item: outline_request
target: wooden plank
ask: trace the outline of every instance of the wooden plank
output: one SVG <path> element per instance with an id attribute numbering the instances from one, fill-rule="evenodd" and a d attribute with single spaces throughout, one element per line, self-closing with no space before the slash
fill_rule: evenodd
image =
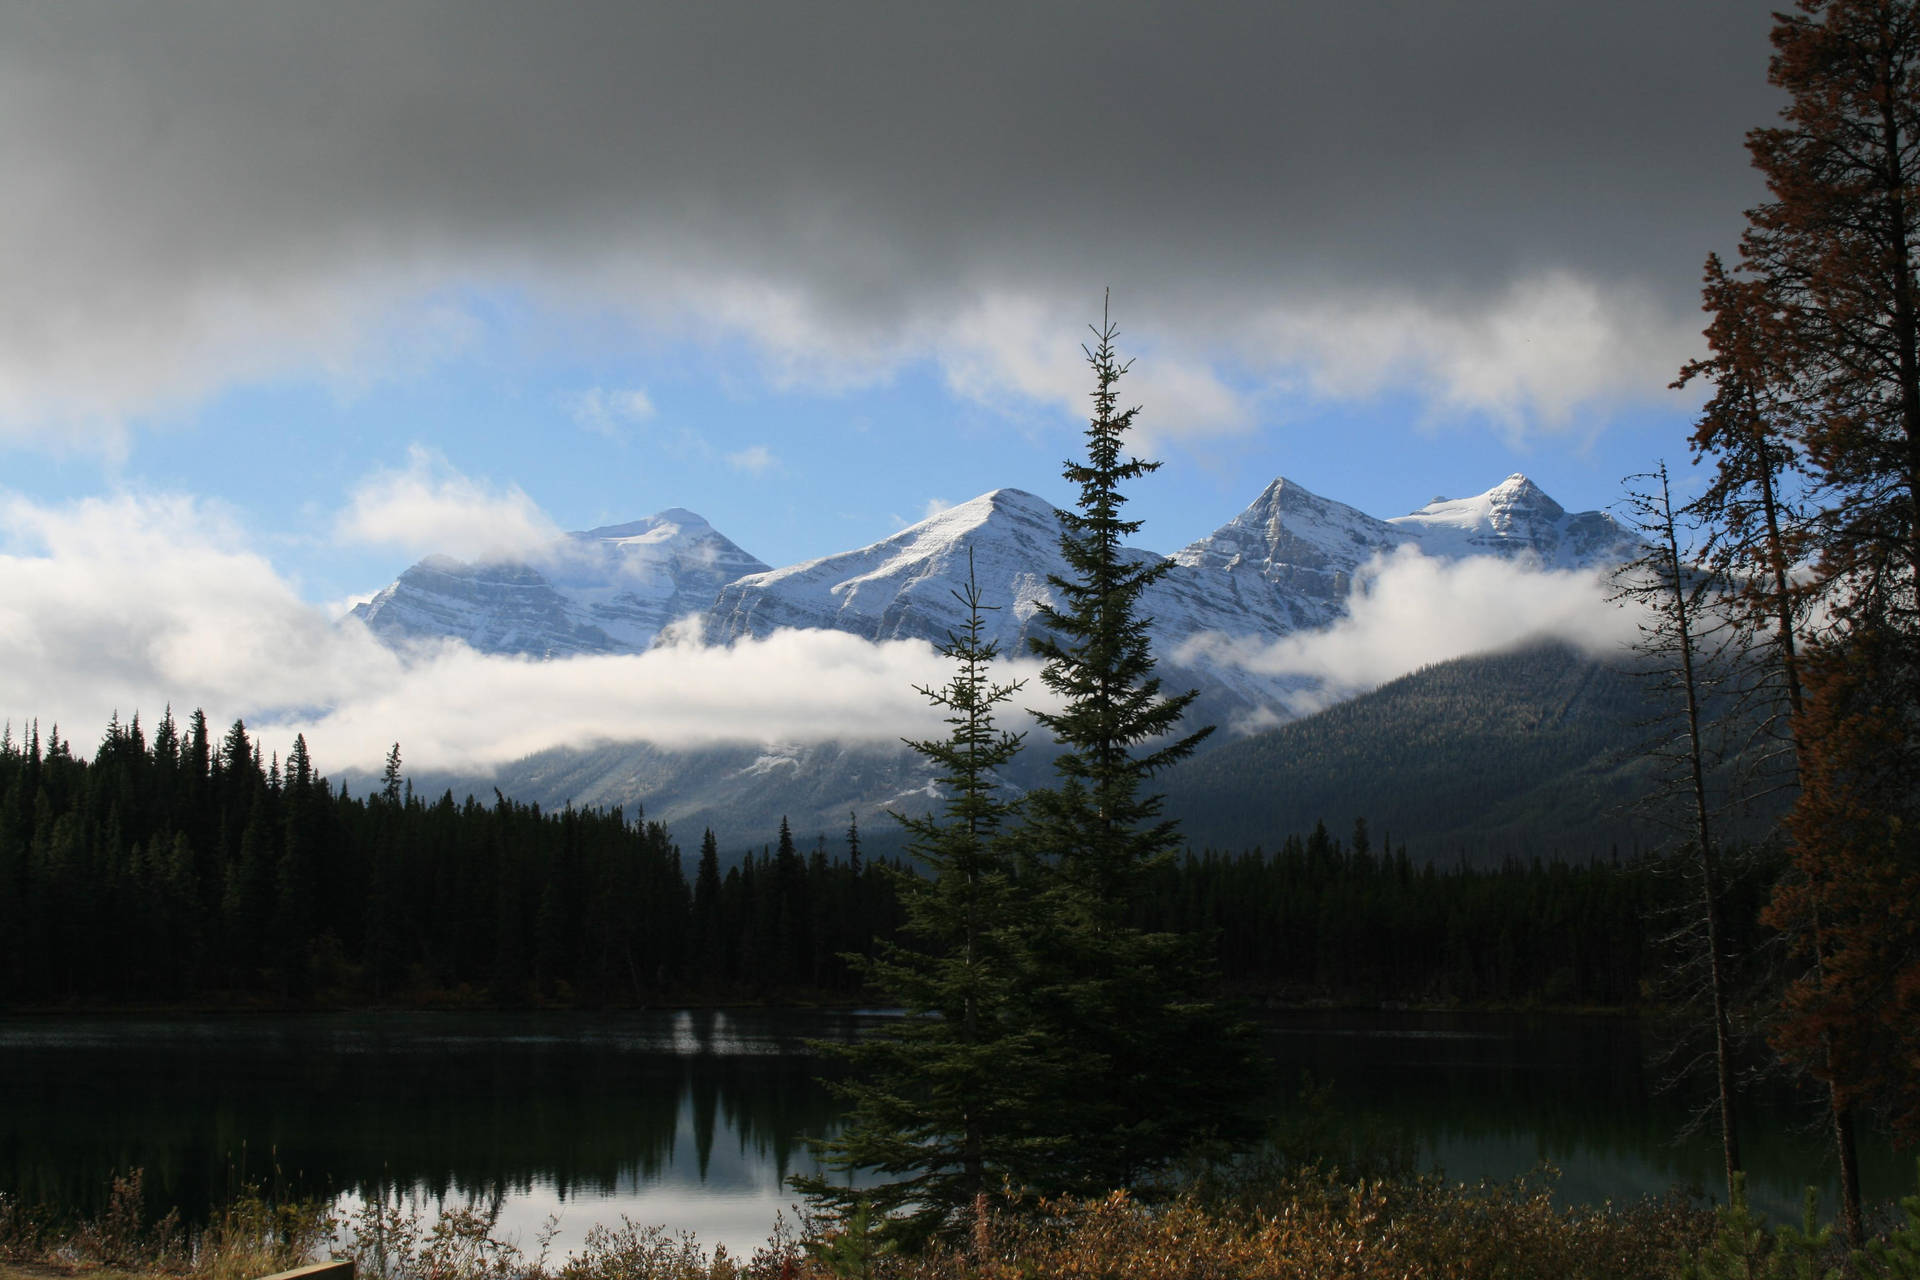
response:
<path id="1" fill-rule="evenodd" d="M 262 1277 L 261 1280 L 354 1280 L 354 1263 L 350 1260 L 324 1261 Z"/>

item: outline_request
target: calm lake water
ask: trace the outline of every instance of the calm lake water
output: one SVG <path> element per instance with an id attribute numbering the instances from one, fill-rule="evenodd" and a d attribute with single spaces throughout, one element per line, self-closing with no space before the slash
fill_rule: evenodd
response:
<path id="1" fill-rule="evenodd" d="M 884 1014 L 699 1011 L 621 1014 L 360 1014 L 155 1020 L 62 1017 L 0 1019 L 0 1189 L 29 1200 L 95 1206 L 114 1170 L 144 1168 L 151 1200 L 197 1212 L 251 1182 L 326 1196 L 400 1194 L 420 1204 L 499 1204 L 502 1224 L 527 1246 L 550 1213 L 561 1217 L 556 1249 L 577 1243 L 591 1224 L 625 1215 L 750 1250 L 793 1203 L 783 1179 L 812 1167 L 803 1136 L 831 1131 L 838 1109 L 805 1042 L 853 1038 Z M 1297 1115 L 1303 1072 L 1327 1090 L 1316 1114 L 1322 1128 L 1391 1134 L 1456 1179 L 1513 1178 L 1547 1160 L 1560 1169 L 1559 1195 L 1582 1203 L 1717 1183 L 1718 1146 L 1710 1134 L 1678 1139 L 1688 1104 L 1656 1092 L 1633 1019 L 1472 1015 L 1311 1013 L 1265 1020 L 1284 1099 Z M 1747 1137 L 1751 1184 L 1760 1203 L 1793 1213 L 1808 1181 L 1832 1195 L 1831 1169 L 1818 1134 L 1797 1131 L 1806 1118 L 1788 1108 L 1754 1120 Z M 1869 1196 L 1888 1197 L 1913 1190 L 1913 1164 L 1874 1144 L 1862 1159 Z"/>

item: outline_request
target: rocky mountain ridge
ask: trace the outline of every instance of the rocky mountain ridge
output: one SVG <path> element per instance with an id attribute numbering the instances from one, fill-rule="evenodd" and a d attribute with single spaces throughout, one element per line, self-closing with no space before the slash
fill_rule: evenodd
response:
<path id="1" fill-rule="evenodd" d="M 429 556 L 351 613 L 390 644 L 445 638 L 459 639 L 479 652 L 554 658 L 578 655 L 645 651 L 669 623 L 707 609 L 724 584 L 768 568 L 692 512 L 676 507 L 633 522 L 570 533 L 535 559 L 511 562 L 467 563 L 444 556 Z"/>
<path id="2" fill-rule="evenodd" d="M 1034 494 L 1007 487 L 979 496 L 864 547 L 780 568 L 770 568 L 690 512 L 676 508 L 636 522 L 571 534 L 537 558 L 511 563 L 471 564 L 430 556 L 353 612 L 394 645 L 449 636 L 484 652 L 548 657 L 645 651 L 673 624 L 693 620 L 705 644 L 722 645 L 788 628 L 833 629 L 873 640 L 920 639 L 939 645 L 963 623 L 957 593 L 972 570 L 990 607 L 985 632 L 1007 656 L 1025 653 L 1055 595 L 1047 579 L 1069 573 L 1059 549 L 1059 511 Z M 1599 569 L 1634 555 L 1635 538 L 1604 512 L 1569 513 L 1525 477 L 1516 474 L 1481 495 L 1435 501 L 1408 515 L 1385 521 L 1277 477 L 1248 507 L 1211 534 L 1167 557 L 1139 548 L 1127 552 L 1141 561 L 1167 559 L 1170 568 L 1142 600 L 1168 687 L 1200 689 L 1195 716 L 1226 725 L 1270 721 L 1306 678 L 1253 671 L 1232 659 L 1233 645 L 1182 645 L 1197 636 L 1263 643 L 1330 625 L 1344 614 L 1355 576 L 1373 559 L 1407 546 L 1448 561 L 1486 555 L 1560 569 Z"/>

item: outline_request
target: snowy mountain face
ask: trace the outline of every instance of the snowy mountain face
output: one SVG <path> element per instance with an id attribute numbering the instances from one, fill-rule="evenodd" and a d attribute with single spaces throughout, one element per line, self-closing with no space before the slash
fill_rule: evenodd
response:
<path id="1" fill-rule="evenodd" d="M 1181 603 L 1180 611 L 1207 622 L 1180 631 L 1215 630 L 1237 635 L 1278 635 L 1325 626 L 1343 613 L 1354 571 L 1375 555 L 1392 549 L 1407 539 L 1391 525 L 1348 506 L 1319 497 L 1282 477 L 1273 481 L 1247 509 L 1212 534 L 1173 555 L 1175 568 L 1165 581 L 1163 592 Z"/>
<path id="2" fill-rule="evenodd" d="M 1522 475 L 1474 498 L 1435 504 L 1399 520 L 1381 520 L 1279 478 L 1228 524 L 1170 557 L 1170 571 L 1142 598 L 1168 688 L 1200 687 L 1202 717 L 1226 721 L 1267 705 L 1300 682 L 1256 674 L 1198 651 L 1184 667 L 1174 660 L 1182 641 L 1202 633 L 1263 640 L 1327 626 L 1344 614 L 1354 574 L 1372 558 L 1410 543 L 1437 559 L 1487 555 L 1530 560 L 1546 568 L 1584 568 L 1620 562 L 1634 554 L 1634 538 L 1601 512 L 1569 514 Z M 705 622 L 708 642 L 724 643 L 786 627 L 839 629 L 871 639 L 919 638 L 940 644 L 965 621 L 957 591 L 966 583 L 968 550 L 988 613 L 985 630 L 1005 655 L 1023 655 L 1038 626 L 1037 605 L 1055 602 L 1047 578 L 1070 575 L 1059 549 L 1059 513 L 1042 498 L 1005 488 L 963 504 L 868 547 L 736 580 L 721 590 Z M 1141 560 L 1159 559 L 1151 552 L 1134 550 Z"/>
<path id="3" fill-rule="evenodd" d="M 417 563 L 353 614 L 389 642 L 452 637 L 482 652 L 552 657 L 644 651 L 670 621 L 705 611 L 723 585 L 768 568 L 691 511 L 672 509 L 635 522 L 573 533 L 527 562 L 471 564 L 436 555 Z"/>
<path id="4" fill-rule="evenodd" d="M 635 523 L 579 533 L 527 563 L 474 565 L 437 557 L 422 561 L 355 613 L 389 642 L 452 636 L 486 652 L 547 656 L 644 651 L 672 621 L 697 616 L 708 644 L 723 644 L 788 628 L 828 628 L 876 640 L 911 638 L 940 643 L 962 627 L 969 555 L 987 612 L 986 631 L 1004 656 L 1023 656 L 1041 624 L 1037 607 L 1053 600 L 1048 575 L 1069 576 L 1059 550 L 1060 514 L 1044 499 L 1001 488 L 860 549 L 772 570 L 686 511 L 672 510 Z M 1169 561 L 1168 573 L 1143 598 L 1166 691 L 1200 690 L 1187 724 L 1255 723 L 1306 678 L 1262 675 L 1202 644 L 1181 661 L 1182 642 L 1205 632 L 1262 644 L 1297 631 L 1324 628 L 1344 615 L 1355 575 L 1374 557 L 1410 545 L 1442 560 L 1491 555 L 1565 569 L 1609 566 L 1637 555 L 1637 540 L 1602 512 L 1568 513 L 1524 477 L 1515 476 L 1476 498 L 1438 500 L 1407 516 L 1383 521 L 1278 478 L 1233 520 L 1170 557 L 1133 549 L 1140 561 Z M 644 806 L 686 833 L 707 824 L 734 834 L 776 825 L 777 815 L 838 832 L 850 808 L 875 832 L 892 828 L 881 815 L 931 796 L 927 764 L 902 746 L 742 746 L 680 751 L 628 743 L 542 753 L 484 779 L 435 781 L 484 795 L 503 782 L 518 799 Z M 1038 783 L 1047 777 L 1047 746 L 1037 740 L 1018 764 Z"/>
<path id="5" fill-rule="evenodd" d="M 768 569 L 688 511 L 674 510 L 635 523 L 571 535 L 536 563 L 473 565 L 437 558 L 421 561 L 356 614 L 390 640 L 452 635 L 485 652 L 543 656 L 642 651 L 675 619 L 698 615 L 706 644 L 724 644 L 789 628 L 840 630 L 872 640 L 919 639 L 939 645 L 965 624 L 964 588 L 971 563 L 987 611 L 984 631 L 1005 656 L 1024 656 L 1040 625 L 1039 606 L 1054 601 L 1048 576 L 1070 576 L 1059 548 L 1060 513 L 1043 499 L 1016 489 L 1000 489 L 948 510 L 868 546 L 779 569 Z M 1322 629 L 1344 615 L 1355 574 L 1374 557 L 1411 544 L 1428 556 L 1450 560 L 1481 556 L 1530 561 L 1543 568 L 1576 569 L 1620 563 L 1637 552 L 1634 537 L 1602 512 L 1569 513 L 1522 475 L 1472 498 L 1436 501 L 1409 515 L 1385 521 L 1277 478 L 1239 516 L 1169 558 L 1169 571 L 1142 599 L 1169 690 L 1200 687 L 1202 716 L 1224 722 L 1273 702 L 1296 683 L 1252 672 L 1199 648 L 1179 666 L 1180 643 L 1203 632 L 1264 643 L 1297 631 Z M 1156 552 L 1130 550 L 1141 562 L 1163 560 Z"/>
<path id="6" fill-rule="evenodd" d="M 874 640 L 917 638 L 940 644 L 963 627 L 967 612 L 958 594 L 968 581 L 969 555 L 986 611 L 984 633 L 1007 655 L 1024 655 L 1040 603 L 1055 603 L 1047 578 L 1067 572 L 1059 547 L 1059 512 L 1044 500 L 1018 489 L 1000 489 L 952 508 L 867 547 L 740 579 L 722 589 L 707 615 L 706 639 L 719 644 L 748 636 L 763 637 L 785 627 L 836 629 Z M 1143 560 L 1160 558 L 1145 551 L 1133 553 Z"/>
<path id="7" fill-rule="evenodd" d="M 1420 511 L 1385 522 L 1414 540 L 1426 555 L 1457 560 L 1476 555 L 1493 555 L 1511 559 L 1529 557 L 1547 569 L 1578 569 L 1626 562 L 1640 553 L 1637 537 L 1602 512 L 1569 513 L 1522 474 L 1514 474 L 1486 493 L 1465 499 L 1436 498 Z"/>

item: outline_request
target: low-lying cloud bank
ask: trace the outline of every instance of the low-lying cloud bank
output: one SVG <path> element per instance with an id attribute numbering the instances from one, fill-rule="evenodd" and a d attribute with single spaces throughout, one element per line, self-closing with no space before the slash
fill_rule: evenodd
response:
<path id="1" fill-rule="evenodd" d="M 1356 575 L 1347 616 L 1324 630 L 1291 634 L 1276 640 L 1206 634 L 1187 640 L 1174 655 L 1177 662 L 1205 661 L 1275 677 L 1301 677 L 1316 684 L 1287 698 L 1286 711 L 1305 715 L 1433 663 L 1545 639 L 1560 639 L 1597 654 L 1618 653 L 1636 639 L 1639 613 L 1610 599 L 1613 591 L 1603 575 L 1594 572 L 1544 570 L 1528 563 L 1484 557 L 1453 562 L 1425 557 L 1414 547 L 1375 558 Z"/>
<path id="2" fill-rule="evenodd" d="M 628 739 L 680 746 L 730 742 L 892 741 L 903 735 L 940 736 L 939 718 L 912 686 L 942 683 L 950 666 L 922 641 L 872 643 L 841 633 L 791 631 L 722 648 L 705 647 L 692 635 L 647 653 L 550 661 L 483 655 L 452 641 L 396 655 L 353 619 L 337 622 L 303 600 L 263 557 L 245 548 L 245 533 L 219 509 L 189 498 L 119 496 L 56 506 L 0 496 L 0 716 L 58 726 L 85 753 L 113 713 L 153 723 L 169 703 L 179 715 L 200 706 L 219 727 L 242 716 L 270 748 L 284 751 L 295 733 L 305 733 L 316 758 L 327 771 L 375 767 L 396 739 L 412 767 L 480 771 L 552 746 Z"/>

